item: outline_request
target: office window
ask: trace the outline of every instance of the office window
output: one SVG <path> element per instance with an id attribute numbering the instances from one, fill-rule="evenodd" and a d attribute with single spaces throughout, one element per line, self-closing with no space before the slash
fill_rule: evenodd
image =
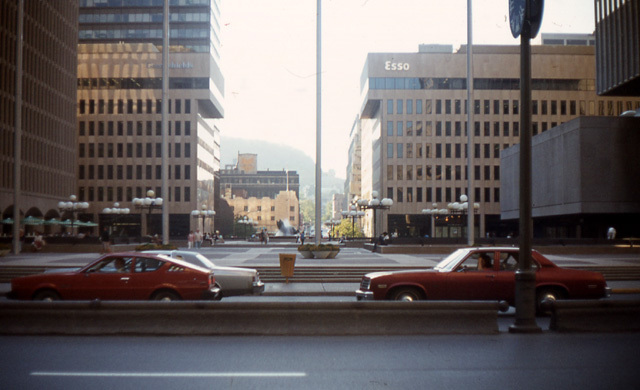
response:
<path id="1" fill-rule="evenodd" d="M 185 113 L 187 114 L 191 113 L 191 104 L 189 99 L 185 99 Z M 185 197 L 186 198 L 186 195 L 185 193 Z M 185 199 L 185 201 L 187 200 Z"/>
<path id="2" fill-rule="evenodd" d="M 500 113 L 500 101 L 496 99 L 496 100 L 493 101 L 493 108 L 494 112 L 492 112 L 496 115 L 499 115 Z"/>
<path id="3" fill-rule="evenodd" d="M 536 100 L 532 100 L 532 115 L 538 115 L 538 101 Z"/>
<path id="4" fill-rule="evenodd" d="M 451 104 L 452 103 L 450 99 L 446 99 L 445 102 L 445 114 L 450 114 L 452 113 L 452 109 Z"/>
<path id="5" fill-rule="evenodd" d="M 519 114 L 519 100 L 513 100 L 512 103 L 512 113 L 515 115 Z"/>
<path id="6" fill-rule="evenodd" d="M 421 99 L 417 99 L 415 103 L 416 103 L 416 114 L 422 114 L 423 112 L 423 104 Z"/>
<path id="7" fill-rule="evenodd" d="M 413 99 L 407 99 L 406 102 L 406 113 L 409 114 L 413 114 Z"/>
<path id="8" fill-rule="evenodd" d="M 436 106 L 435 113 L 437 114 L 441 114 L 442 112 L 442 101 L 439 99 L 437 99 L 436 102 Z"/>
<path id="9" fill-rule="evenodd" d="M 387 114 L 391 115 L 392 113 L 393 115 L 393 101 L 392 99 L 388 99 L 387 102 Z"/>
<path id="10" fill-rule="evenodd" d="M 509 100 L 503 100 L 503 114 L 505 114 L 505 115 L 510 113 L 509 108 Z"/>
<path id="11" fill-rule="evenodd" d="M 399 181 L 404 180 L 404 169 L 402 165 L 398 165 L 397 167 L 396 165 L 396 179 Z"/>
<path id="12" fill-rule="evenodd" d="M 558 113 L 557 101 L 553 100 L 552 102 L 551 100 L 551 115 L 557 115 Z"/>
<path id="13" fill-rule="evenodd" d="M 403 203 L 404 199 L 403 190 L 404 189 L 400 187 L 398 188 L 397 189 L 397 199 L 395 201 L 399 203 Z"/>
<path id="14" fill-rule="evenodd" d="M 432 100 L 427 99 L 426 101 L 425 99 L 425 114 L 429 114 L 428 115 L 432 114 Z"/>
<path id="15" fill-rule="evenodd" d="M 393 143 L 388 143 L 387 146 L 387 158 L 393 158 Z"/>
<path id="16" fill-rule="evenodd" d="M 387 121 L 387 136 L 391 137 L 392 135 L 393 137 L 394 133 L 393 121 Z"/>
<path id="17" fill-rule="evenodd" d="M 490 100 L 486 99 L 482 102 L 484 103 L 483 105 L 484 109 L 483 111 L 485 115 L 489 115 L 490 113 Z"/>
<path id="18" fill-rule="evenodd" d="M 394 179 L 394 166 L 392 165 L 387 165 L 387 171 L 386 176 L 387 181 L 393 181 Z"/>
<path id="19" fill-rule="evenodd" d="M 399 143 L 395 146 L 397 146 L 397 158 L 402 158 L 404 157 L 403 148 L 403 144 L 401 143 Z"/>

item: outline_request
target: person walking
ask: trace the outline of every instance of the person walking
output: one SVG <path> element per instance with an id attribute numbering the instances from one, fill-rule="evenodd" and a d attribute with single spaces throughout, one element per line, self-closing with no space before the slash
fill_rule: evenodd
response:
<path id="1" fill-rule="evenodd" d="M 109 253 L 111 252 L 110 243 L 110 236 L 108 230 L 109 229 L 105 226 L 103 229 L 100 240 L 101 240 L 103 247 L 103 253 Z"/>
<path id="2" fill-rule="evenodd" d="M 190 231 L 189 235 L 188 233 L 188 249 L 189 249 L 193 248 L 194 240 L 195 237 L 193 231 Z"/>
<path id="3" fill-rule="evenodd" d="M 203 238 L 203 236 L 201 232 L 200 232 L 198 228 L 195 233 L 194 238 L 195 247 L 196 249 L 200 249 Z"/>

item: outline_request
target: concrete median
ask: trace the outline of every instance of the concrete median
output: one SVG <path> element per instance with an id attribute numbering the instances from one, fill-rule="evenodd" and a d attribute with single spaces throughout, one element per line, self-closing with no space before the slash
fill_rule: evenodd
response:
<path id="1" fill-rule="evenodd" d="M 550 330 L 561 332 L 640 332 L 640 300 L 622 300 L 618 301 L 608 300 L 568 300 L 566 301 L 544 301 L 545 309 L 551 311 Z"/>
<path id="2" fill-rule="evenodd" d="M 506 303 L 488 302 L 299 302 L 284 303 L 276 302 L 252 303 L 204 302 L 109 302 L 94 301 L 86 302 L 0 302 L 0 333 L 15 335 L 53 334 L 64 335 L 407 335 L 446 334 L 494 334 L 499 333 L 497 319 L 499 310 L 506 310 Z"/>

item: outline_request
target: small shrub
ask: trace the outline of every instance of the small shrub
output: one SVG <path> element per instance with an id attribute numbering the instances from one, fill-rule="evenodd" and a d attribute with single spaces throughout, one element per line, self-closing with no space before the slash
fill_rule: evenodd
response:
<path id="1" fill-rule="evenodd" d="M 143 244 L 136 247 L 135 250 L 137 251 L 158 250 L 176 250 L 179 248 L 178 247 L 172 244 L 160 244 L 146 243 L 148 244 Z"/>

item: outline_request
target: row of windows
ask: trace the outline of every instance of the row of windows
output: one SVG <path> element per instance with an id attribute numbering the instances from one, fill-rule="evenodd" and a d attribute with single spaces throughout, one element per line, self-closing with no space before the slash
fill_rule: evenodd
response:
<path id="1" fill-rule="evenodd" d="M 416 137 L 427 136 L 431 136 L 434 134 L 438 137 L 443 136 L 449 137 L 454 136 L 467 136 L 467 122 L 459 121 L 444 121 L 435 121 L 435 134 L 433 131 L 433 121 L 387 121 L 387 136 L 390 137 L 396 136 L 400 137 L 405 136 L 410 137 L 415 135 Z M 497 121 L 491 122 L 487 121 L 481 122 L 477 120 L 474 124 L 474 136 L 478 137 L 481 136 L 482 128 L 484 129 L 483 135 L 488 137 L 492 135 L 493 128 L 493 136 L 503 136 L 507 137 L 511 135 L 515 137 L 519 137 L 519 122 L 501 122 Z M 544 130 L 548 127 L 547 122 L 542 122 Z M 558 124 L 555 122 L 551 122 L 553 127 Z M 511 125 L 513 125 L 513 134 L 511 134 Z"/>
<path id="2" fill-rule="evenodd" d="M 82 99 L 78 102 L 78 110 L 79 114 L 145 114 L 162 113 L 162 100 L 158 99 L 154 100 L 150 99 L 135 99 L 137 100 L 129 99 L 125 100 L 121 99 L 116 100 L 110 99 L 106 100 L 102 99 L 97 100 L 91 99 L 88 100 Z M 182 113 L 183 99 L 170 99 L 168 103 L 168 112 L 178 114 Z M 184 103 L 184 113 L 187 114 L 191 113 L 191 100 L 185 98 Z"/>
<path id="3" fill-rule="evenodd" d="M 414 149 L 415 151 L 415 158 L 431 158 L 433 149 L 435 149 L 435 158 L 466 158 L 467 154 L 466 145 L 458 143 L 455 144 L 445 143 L 446 144 L 436 143 L 434 148 L 428 143 L 424 145 L 424 150 L 422 143 L 387 143 L 387 152 L 386 157 L 390 159 L 414 158 Z M 480 144 L 475 142 L 474 147 L 474 158 L 500 158 L 500 151 L 509 147 L 509 144 L 502 144 L 496 143 L 492 144 L 488 143 Z"/>
<path id="4" fill-rule="evenodd" d="M 144 28 L 132 29 L 126 28 L 124 29 L 97 29 L 79 30 L 79 40 L 116 39 L 128 40 L 137 39 L 163 39 L 163 28 Z M 199 39 L 209 39 L 209 29 L 205 28 L 170 28 L 170 39 L 182 38 Z"/>
<path id="5" fill-rule="evenodd" d="M 466 78 L 443 78 L 421 77 L 371 77 L 369 80 L 369 88 L 372 90 L 467 90 L 467 82 Z M 531 79 L 531 90 L 581 91 L 595 91 L 595 79 Z M 491 78 L 475 78 L 473 82 L 475 90 L 520 90 L 520 79 L 510 78 L 501 79 Z"/>
<path id="6" fill-rule="evenodd" d="M 145 196 L 147 189 L 140 187 L 86 187 L 80 186 L 78 196 L 80 201 L 95 202 L 132 202 L 134 197 L 141 198 Z M 169 195 L 166 201 L 173 202 L 191 202 L 191 187 L 169 187 Z M 155 192 L 157 197 L 163 197 L 160 191 L 161 187 L 157 187 Z M 130 208 L 133 210 L 133 204 Z"/>
<path id="7" fill-rule="evenodd" d="M 387 165 L 386 181 L 401 181 L 405 180 L 410 181 L 415 180 L 419 181 L 426 180 L 468 180 L 468 171 L 467 166 L 458 165 L 454 166 L 447 165 L 445 166 L 438 165 L 434 166 L 428 164 L 426 165 Z M 487 165 L 486 166 L 474 165 L 474 180 L 500 180 L 500 165 L 491 166 Z"/>
<path id="8" fill-rule="evenodd" d="M 597 101 L 597 112 L 595 101 L 555 100 L 532 100 L 532 115 L 569 115 L 573 116 L 580 115 L 620 115 L 623 111 L 640 109 L 640 101 L 623 101 L 603 100 Z M 436 99 L 434 108 L 434 101 L 430 99 L 387 99 L 387 114 L 406 114 L 410 115 L 415 114 L 454 114 L 458 115 L 467 114 L 467 99 Z M 474 99 L 474 114 L 495 115 L 519 114 L 519 100 L 499 99 Z"/>
<path id="9" fill-rule="evenodd" d="M 426 203 L 425 208 L 430 208 L 433 202 L 437 203 L 446 202 L 444 203 L 455 202 L 467 190 L 459 188 L 403 187 L 387 187 L 387 192 L 386 197 L 391 199 L 396 203 Z M 474 201 L 480 203 L 500 203 L 500 188 L 480 188 L 476 187 L 474 190 Z"/>
<path id="10" fill-rule="evenodd" d="M 92 121 L 88 122 L 80 121 L 78 127 L 79 136 L 125 136 L 144 136 L 154 136 L 154 121 L 109 121 L 105 122 L 101 121 L 97 122 Z M 184 136 L 191 136 L 191 121 L 168 121 L 168 135 L 182 136 L 184 131 Z M 155 121 L 155 136 L 162 136 L 162 121 Z M 135 133 L 134 130 L 134 122 L 135 124 Z M 126 133 L 125 130 L 125 123 L 126 125 Z"/>
<path id="11" fill-rule="evenodd" d="M 148 142 L 146 143 L 100 143 L 96 144 L 92 143 L 87 144 L 79 142 L 78 153 L 79 158 L 96 158 L 126 158 L 162 158 L 162 143 L 154 143 Z M 174 143 L 168 145 L 168 157 L 183 158 L 191 158 L 191 143 Z M 134 151 L 134 144 L 135 146 L 135 154 Z"/>
<path id="12" fill-rule="evenodd" d="M 77 78 L 77 90 L 94 89 L 162 89 L 162 77 L 154 78 Z M 194 77 L 170 77 L 168 85 L 169 89 L 209 89 L 209 78 L 204 77 L 200 78 Z"/>
<path id="13" fill-rule="evenodd" d="M 146 11 L 143 13 L 97 13 L 93 14 L 89 13 L 83 13 L 79 15 L 79 23 L 152 23 L 163 23 L 163 16 L 162 12 L 150 12 Z M 172 10 L 169 15 L 170 22 L 209 22 L 209 13 L 204 12 L 200 13 L 192 12 L 185 12 L 181 10 Z"/>
<path id="14" fill-rule="evenodd" d="M 162 165 L 84 165 L 79 165 L 78 180 L 158 180 L 162 179 Z M 170 180 L 191 180 L 191 165 L 174 165 L 168 167 L 168 175 Z"/>
<path id="15" fill-rule="evenodd" d="M 147 7 L 151 6 L 156 7 L 162 7 L 164 3 L 164 0 L 80 0 L 79 7 L 124 7 L 122 8 L 131 7 Z M 208 6 L 211 0 L 170 0 L 169 2 L 170 6 L 175 6 L 198 5 Z"/>

